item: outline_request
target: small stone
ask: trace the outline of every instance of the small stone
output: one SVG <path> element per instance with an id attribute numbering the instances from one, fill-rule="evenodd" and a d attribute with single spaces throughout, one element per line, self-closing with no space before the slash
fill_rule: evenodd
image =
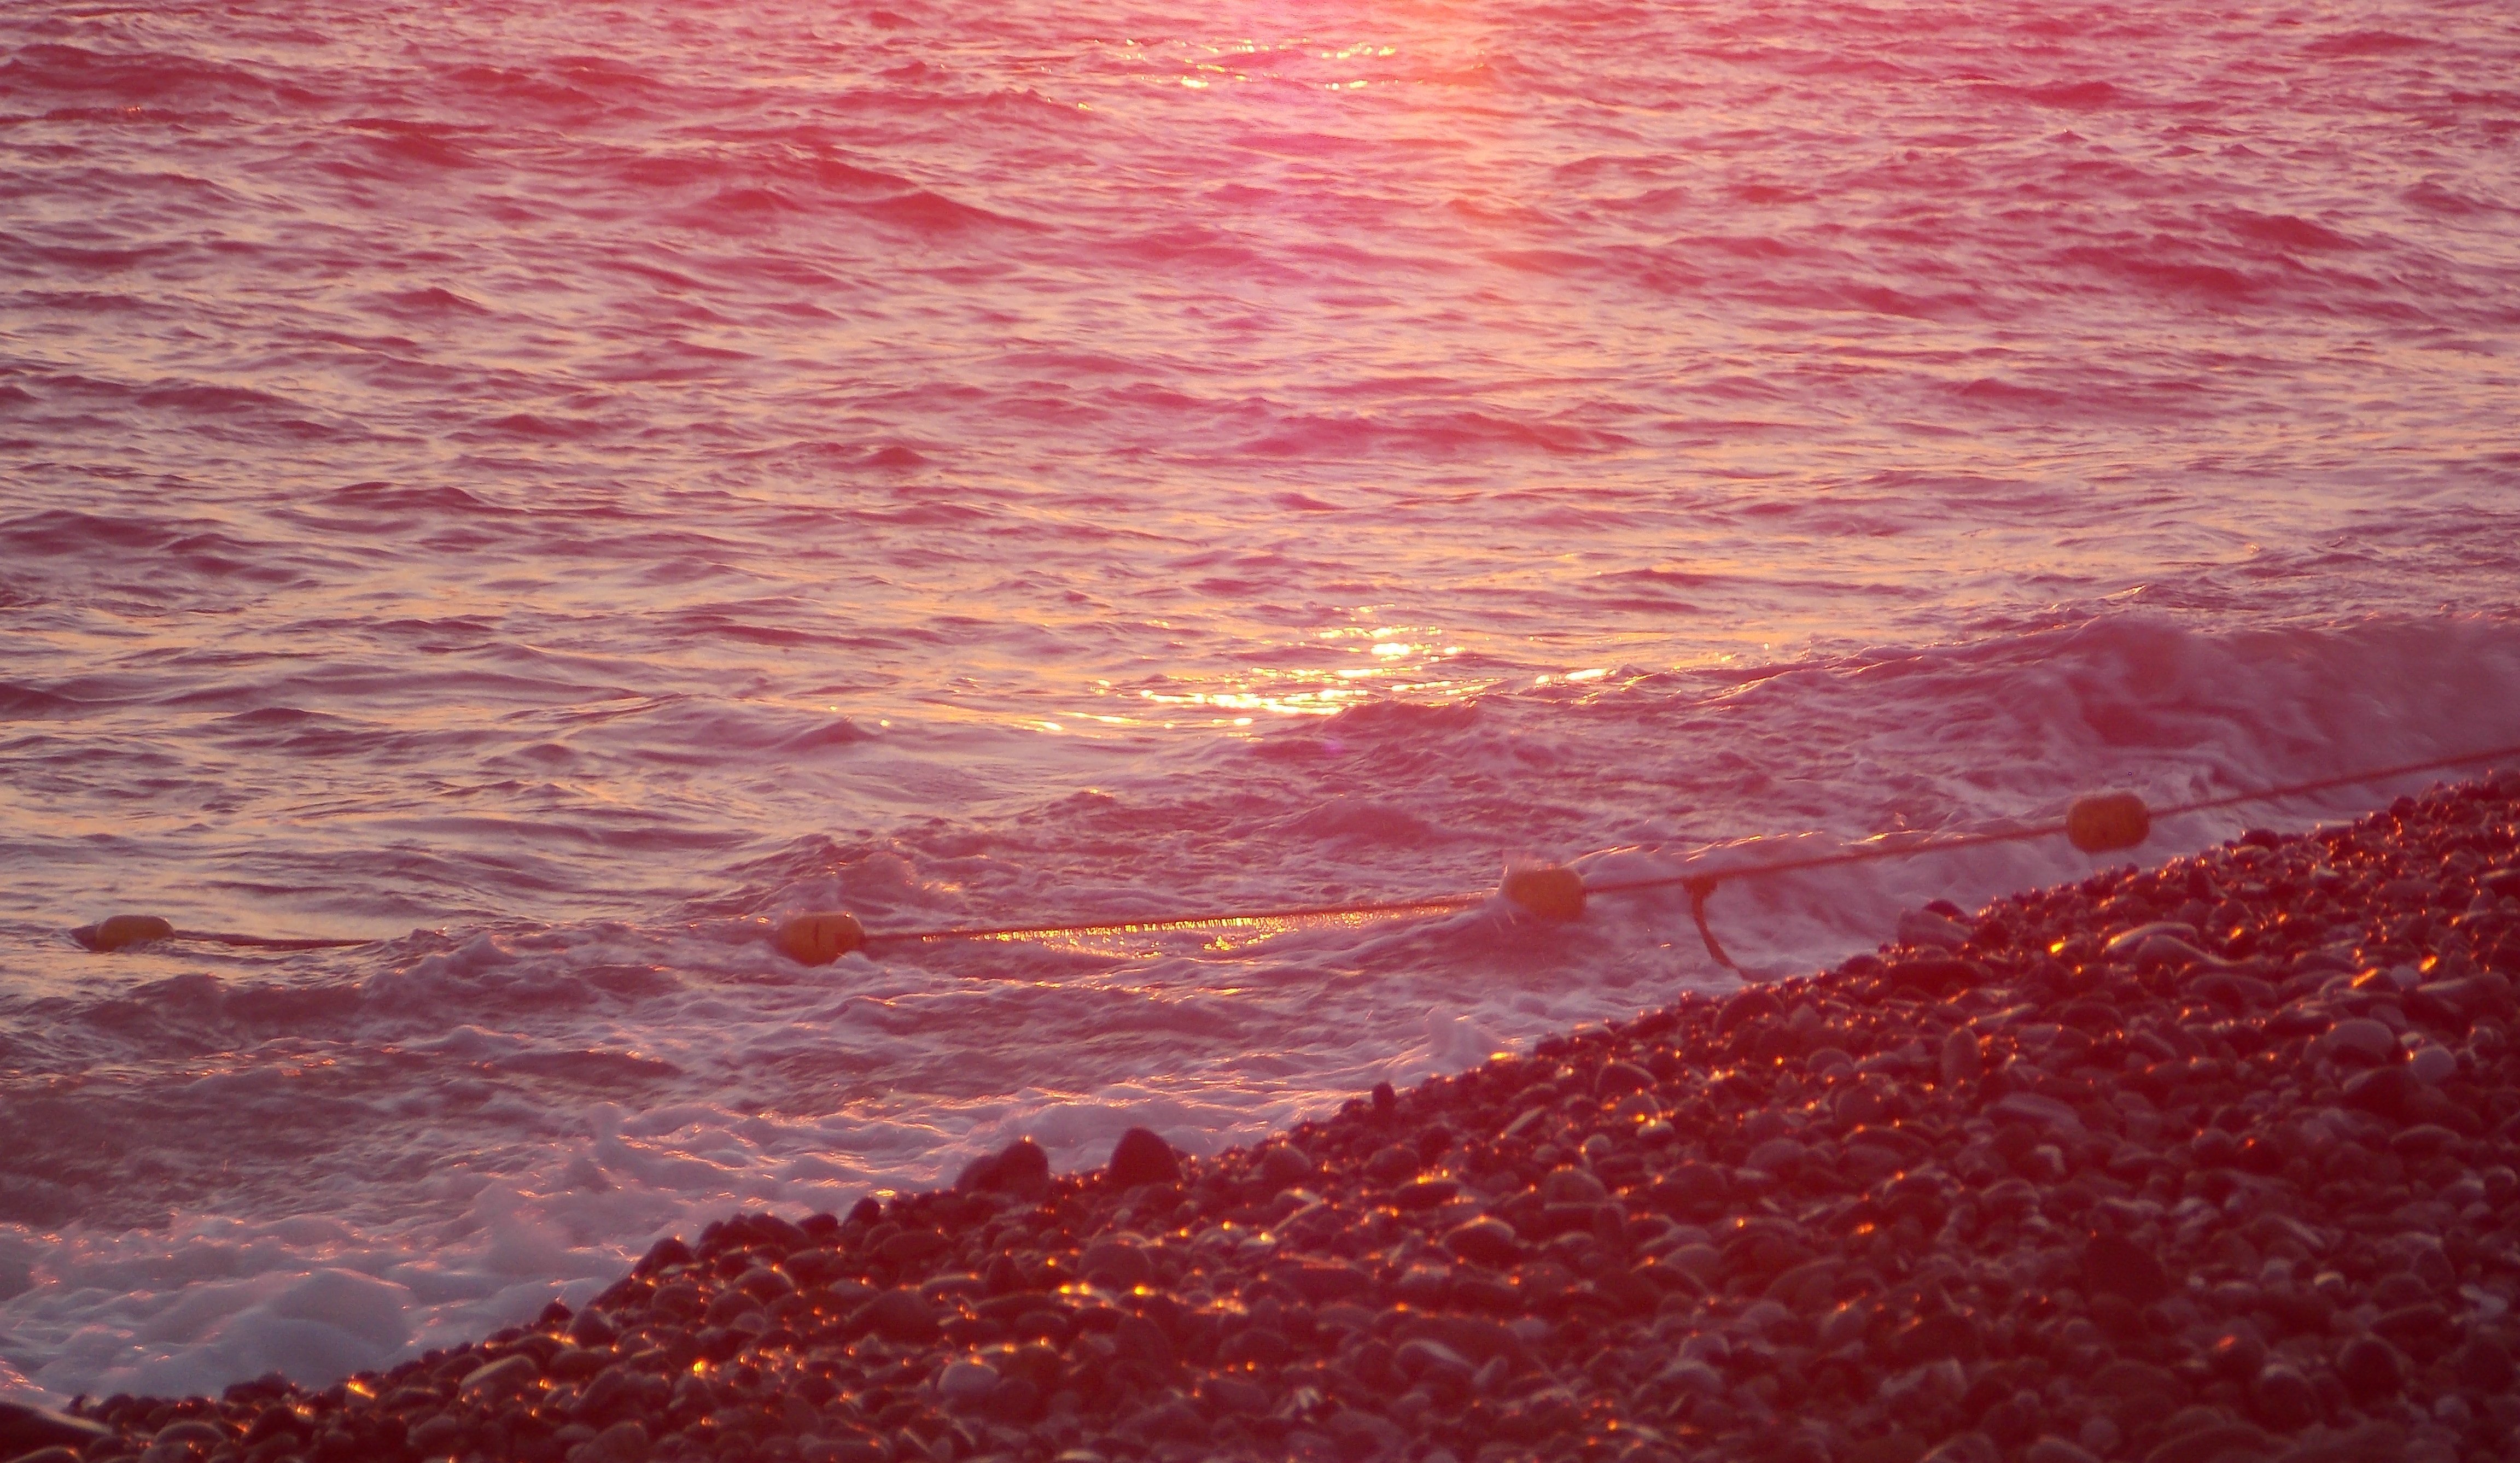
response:
<path id="1" fill-rule="evenodd" d="M 646 1428 L 637 1420 L 625 1420 L 606 1429 L 592 1441 L 570 1450 L 567 1463 L 644 1463 L 650 1454 L 649 1438 Z"/>
<path id="2" fill-rule="evenodd" d="M 1677 1218 L 1689 1219 L 1704 1216 L 1722 1204 L 1731 1191 L 1732 1181 L 1726 1171 L 1714 1165 L 1692 1161 L 1677 1164 L 1649 1186 L 1646 1199 L 1658 1209 Z"/>
<path id="3" fill-rule="evenodd" d="M 2455 1360 L 2456 1373 L 2463 1384 L 2478 1391 L 2493 1395 L 2504 1393 L 2512 1387 L 2515 1377 L 2513 1358 L 2503 1344 L 2492 1337 L 2480 1335 L 2473 1338 L 2458 1352 Z"/>
<path id="4" fill-rule="evenodd" d="M 1607 1187 L 1594 1175 L 1580 1168 L 1560 1167 L 1544 1176 L 1539 1188 L 1542 1199 L 1548 1204 L 1599 1204 L 1607 1201 L 1609 1194 Z"/>
<path id="5" fill-rule="evenodd" d="M 215 1447 L 231 1441 L 231 1434 L 215 1425 L 199 1419 L 182 1419 L 170 1423 L 158 1430 L 152 1441 L 157 1445 L 172 1444 L 184 1446 Z"/>
<path id="6" fill-rule="evenodd" d="M 1889 1347 L 1894 1360 L 1902 1367 L 1915 1366 L 1946 1358 L 1971 1362 L 1983 1355 L 1983 1341 L 1974 1325 L 1965 1316 L 1950 1311 L 1942 1311 L 1915 1319 L 1892 1336 Z"/>
<path id="7" fill-rule="evenodd" d="M 2101 1463 L 2095 1455 L 2078 1444 L 2050 1435 L 2042 1437 L 2030 1444 L 2023 1454 L 2024 1463 Z"/>
<path id="8" fill-rule="evenodd" d="M 1940 1072 L 1944 1085 L 1956 1086 L 1978 1080 L 1983 1074 L 1984 1065 L 1980 1042 L 1975 1033 L 1963 1027 L 1955 1029 L 1944 1038 L 1940 1053 Z"/>
<path id="9" fill-rule="evenodd" d="M 1956 952 L 1966 945 L 1972 933 L 1965 925 L 1932 910 L 1912 909 L 1903 913 L 1897 921 L 1895 932 L 1898 942 L 1916 948 Z"/>
<path id="10" fill-rule="evenodd" d="M 1108 1165 L 1109 1178 L 1116 1187 L 1125 1188 L 1150 1183 L 1174 1183 L 1180 1180 L 1181 1171 L 1175 1151 L 1162 1137 L 1146 1128 L 1132 1128 L 1124 1132 L 1117 1141 Z"/>
<path id="11" fill-rule="evenodd" d="M 2078 1132 L 2085 1129 L 2081 1117 L 2071 1106 L 2057 1099 L 2031 1092 L 2011 1092 L 1999 1099 L 1988 1108 L 1990 1116 L 2038 1125 L 2057 1132 Z"/>
<path id="12" fill-rule="evenodd" d="M 1317 1304 L 1332 1303 L 1357 1297 L 1372 1287 L 1372 1276 L 1360 1267 L 1342 1263 L 1321 1263 L 1300 1261 L 1273 1271 L 1273 1278 L 1294 1290 L 1302 1299 Z"/>
<path id="13" fill-rule="evenodd" d="M 1264 1183 L 1275 1191 L 1302 1185 L 1313 1179 L 1318 1169 L 1311 1159 L 1290 1145 L 1280 1143 L 1268 1147 L 1259 1167 L 1259 1175 Z"/>
<path id="14" fill-rule="evenodd" d="M 1430 1264 L 1413 1264 L 1394 1282 L 1394 1289 L 1403 1301 L 1422 1308 L 1438 1308 L 1451 1289 L 1451 1272 L 1448 1266 Z"/>
<path id="15" fill-rule="evenodd" d="M 1407 1435 L 1389 1420 L 1360 1408 L 1342 1408 L 1329 1415 L 1323 1425 L 1345 1455 L 1370 1458 L 1394 1458 L 1404 1456 L 1403 1449 L 1408 1441 Z"/>
<path id="16" fill-rule="evenodd" d="M 1598 1097 L 1606 1098 L 1651 1090 L 1655 1085 L 1652 1074 L 1641 1066 L 1625 1061 L 1614 1061 L 1603 1066 L 1595 1081 L 1595 1092 Z"/>
<path id="17" fill-rule="evenodd" d="M 1460 1225 L 1446 1235 L 1445 1242 L 1455 1255 L 1473 1264 L 1499 1268 L 1512 1264 L 1521 1257 L 1521 1247 L 1515 1230 L 1506 1222 L 1493 1217 L 1485 1217 Z"/>
<path id="18" fill-rule="evenodd" d="M 2407 1071 L 2413 1079 L 2428 1086 L 2437 1086 L 2455 1076 L 2458 1070 L 2458 1061 L 2454 1053 L 2438 1044 L 2426 1043 L 2413 1050 L 2407 1064 Z"/>
<path id="19" fill-rule="evenodd" d="M 2450 1130 L 2435 1124 L 2417 1124 L 2392 1135 L 2388 1143 L 2392 1151 L 2408 1159 L 2419 1160 L 2458 1143 L 2458 1135 Z"/>
<path id="20" fill-rule="evenodd" d="M 112 1430 L 84 1418 L 23 1403 L 0 1401 L 0 1455 L 10 1455 L 54 1445 L 76 1448 L 112 1435 Z"/>
<path id="21" fill-rule="evenodd" d="M 1992 1440 L 1982 1433 L 1968 1432 L 1953 1437 L 1924 1455 L 1918 1463 L 2001 1463 L 2002 1453 Z"/>
<path id="22" fill-rule="evenodd" d="M 2336 1363 L 2337 1375 L 2354 1396 L 2363 1401 L 2373 1401 L 2395 1396 L 2404 1385 L 2404 1369 L 2397 1350 L 2375 1336 L 2364 1335 L 2352 1340 L 2339 1352 Z"/>
<path id="23" fill-rule="evenodd" d="M 1411 1317 L 1394 1332 L 1394 1340 L 1404 1343 L 1420 1335 L 1439 1342 L 1469 1360 L 1482 1366 L 1500 1357 L 1516 1366 L 1530 1363 L 1526 1341 L 1545 1341 L 1551 1328 L 1547 1321 L 1527 1315 L 1510 1327 L 1494 1321 L 1460 1315 Z"/>
<path id="24" fill-rule="evenodd" d="M 2120 932 L 2110 938 L 2103 949 L 2111 954 L 2127 954 L 2140 957 L 2151 943 L 2157 940 L 2169 940 L 2191 944 L 2202 938 L 2196 927 L 2183 921 L 2166 920 L 2145 923 Z"/>
<path id="25" fill-rule="evenodd" d="M 997 1371 L 984 1362 L 967 1359 L 950 1363 L 938 1374 L 937 1385 L 938 1393 L 949 1404 L 960 1407 L 975 1406 L 986 1401 L 999 1388 L 1001 1379 Z"/>
<path id="26" fill-rule="evenodd" d="M 1940 996 L 1975 981 L 1985 973 L 1985 967 L 1977 962 L 1950 955 L 1932 955 L 1895 961 L 1883 972 L 1893 986 L 1923 996 Z"/>
<path id="27" fill-rule="evenodd" d="M 2112 1418 L 2105 1415 L 2095 1415 L 2087 1419 L 2078 1431 L 2077 1438 L 2083 1447 L 2093 1454 L 2105 1458 L 2115 1453 L 2123 1440 L 2123 1432 Z"/>
<path id="28" fill-rule="evenodd" d="M 1844 1263 L 1834 1256 L 1824 1256 L 1782 1271 L 1766 1287 L 1765 1296 L 1795 1312 L 1816 1313 L 1827 1310 L 1838 1279 L 1844 1269 Z"/>
<path id="29" fill-rule="evenodd" d="M 2156 1257 L 2115 1233 L 2095 1236 L 2085 1249 L 2081 1266 L 2087 1290 L 2119 1296 L 2137 1307 L 2148 1306 L 2167 1297 L 2171 1288 L 2168 1274 Z"/>
<path id="30" fill-rule="evenodd" d="M 1414 1379 L 1427 1376 L 1458 1385 L 1467 1385 L 1476 1370 L 1469 1361 L 1452 1349 L 1430 1338 L 1418 1337 L 1403 1343 L 1394 1353 L 1394 1362 L 1405 1375 Z"/>
<path id="31" fill-rule="evenodd" d="M 2272 1441 L 2262 1431 L 2246 1424 L 2218 1419 L 2199 1427 L 2185 1429 L 2154 1447 L 2145 1457 L 2145 1463 L 2212 1463 L 2228 1455 L 2261 1456 L 2272 1448 Z"/>
<path id="32" fill-rule="evenodd" d="M 1200 1382 L 1200 1395 L 1215 1410 L 1234 1415 L 1258 1415 L 1266 1412 L 1275 1398 L 1267 1389 L 1249 1382 L 1227 1376 L 1211 1376 Z"/>
<path id="33" fill-rule="evenodd" d="M 2330 1052 L 2355 1055 L 2371 1062 L 2395 1059 L 2398 1047 L 2396 1038 L 2389 1028 L 2378 1021 L 2367 1017 L 2356 1017 L 2338 1022 L 2319 1042 Z"/>
<path id="34" fill-rule="evenodd" d="M 1855 1057 L 1840 1047 L 1828 1046 L 1814 1050 L 1805 1059 L 1805 1070 L 1816 1077 L 1824 1077 L 1852 1072 L 1856 1065 Z"/>
<path id="35" fill-rule="evenodd" d="M 1154 1266 L 1142 1246 L 1106 1238 L 1088 1245 L 1079 1258 L 1077 1269 L 1090 1282 L 1125 1292 L 1154 1279 Z"/>
<path id="36" fill-rule="evenodd" d="M 938 1318 L 932 1306 L 915 1290 L 897 1288 L 883 1292 L 866 1305 L 858 1313 L 870 1329 L 888 1340 L 913 1344 L 922 1344 L 934 1340 L 940 1331 Z"/>
<path id="37" fill-rule="evenodd" d="M 1850 1129 L 1880 1123 L 1887 1114 L 1888 1098 L 1881 1086 L 1869 1082 L 1842 1088 L 1833 1100 L 1833 1114 L 1840 1129 Z"/>
<path id="38" fill-rule="evenodd" d="M 2109 1362 L 2088 1379 L 2092 1390 L 2118 1397 L 2136 1414 L 2169 1411 L 2184 1391 L 2173 1373 L 2141 1361 L 2125 1357 Z M 2085 1445 L 2104 1454 L 2110 1449 L 2095 1446 L 2085 1439 Z"/>
<path id="39" fill-rule="evenodd" d="M 1721 1372 L 1704 1360 L 1685 1357 L 1665 1366 L 1656 1376 L 1657 1383 L 1708 1397 L 1720 1396 L 1729 1386 Z"/>
<path id="40" fill-rule="evenodd" d="M 1217 1350 L 1217 1361 L 1220 1366 L 1233 1367 L 1248 1362 L 1265 1367 L 1273 1367 L 1284 1361 L 1290 1352 L 1291 1344 L 1283 1332 L 1276 1326 L 1261 1324 L 1245 1324 L 1231 1332 Z"/>
<path id="41" fill-rule="evenodd" d="M 1111 1335 L 1119 1355 L 1142 1362 L 1159 1370 L 1169 1368 L 1173 1360 L 1173 1348 L 1162 1328 L 1145 1316 L 1124 1316 Z"/>
<path id="42" fill-rule="evenodd" d="M 1052 1174 L 1048 1155 L 1032 1138 L 1023 1137 L 991 1155 L 972 1161 L 954 1181 L 957 1190 L 1033 1195 L 1046 1190 Z"/>
<path id="43" fill-rule="evenodd" d="M 2253 1411 L 2266 1425 L 2280 1432 L 2295 1432 L 2317 1420 L 2320 1410 L 2317 1391 L 2302 1373 L 2290 1365 L 2275 1363 L 2265 1366 L 2250 1385 L 2250 1401 Z"/>
<path id="44" fill-rule="evenodd" d="M 2232 1381 L 2245 1383 L 2258 1374 L 2268 1359 L 2268 1347 L 2258 1336 L 2246 1329 L 2225 1334 L 2208 1352 L 2206 1358 L 2209 1368 L 2219 1375 Z"/>
<path id="45" fill-rule="evenodd" d="M 1775 1175 L 1791 1175 L 1799 1172 L 1806 1153 L 1804 1145 L 1789 1136 L 1769 1139 L 1752 1147 L 1745 1156 L 1744 1167 Z"/>
<path id="46" fill-rule="evenodd" d="M 2414 1085 L 2402 1066 L 2394 1065 L 2374 1068 L 2358 1074 L 2343 1084 L 2340 1094 L 2345 1104 L 2392 1120 L 2398 1120 L 2406 1110 Z"/>
<path id="47" fill-rule="evenodd" d="M 464 1377 L 459 1389 L 460 1395 L 471 1400 L 500 1397 L 522 1390 L 537 1383 L 541 1375 L 532 1355 L 519 1352 L 473 1370 Z"/>
<path id="48" fill-rule="evenodd" d="M 932 1227 L 905 1230 L 885 1240 L 875 1251 L 876 1257 L 886 1264 L 895 1265 L 912 1264 L 927 1260 L 948 1248 L 950 1242 L 942 1232 Z"/>
<path id="49" fill-rule="evenodd" d="M 1424 1164 L 1414 1146 L 1403 1144 L 1389 1144 L 1378 1150 L 1368 1158 L 1363 1168 L 1364 1175 L 1376 1183 L 1388 1185 L 1399 1182 L 1418 1173 Z"/>
<path id="50" fill-rule="evenodd" d="M 468 1429 L 460 1418 L 439 1412 L 409 1429 L 407 1439 L 410 1448 L 425 1458 L 454 1452 L 466 1435 Z"/>
<path id="51" fill-rule="evenodd" d="M 1752 987 L 1741 992 L 1726 1003 L 1715 1024 L 1718 1037 L 1727 1036 L 1750 1022 L 1769 1019 L 1780 1014 L 1781 1008 L 1774 996 L 1762 988 Z"/>

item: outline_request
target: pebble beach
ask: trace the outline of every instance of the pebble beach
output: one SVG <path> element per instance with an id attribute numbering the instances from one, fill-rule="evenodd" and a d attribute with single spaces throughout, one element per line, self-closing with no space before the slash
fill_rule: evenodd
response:
<path id="1" fill-rule="evenodd" d="M 811 1216 L 742 1213 L 657 1246 L 591 1304 L 314 1392 L 275 1376 L 197 1398 L 82 1397 L 66 1411 L 0 1410 L 0 1455 L 25 1463 L 413 1460 L 1118 1463 L 1122 1460 L 1758 1459 L 1789 1463 L 2032 1463 L 2508 1459 L 2519 1444 L 2520 1055 L 2510 1045 L 2520 962 L 2520 775 L 2498 774 L 2302 836 L 2254 831 L 2215 849 L 1990 903 L 1912 910 L 1893 942 L 1823 971 L 1566 1033 L 1405 1091 L 1379 1086 L 1333 1117 L 1203 1160 L 1139 1129 L 1097 1171 L 1058 1174 L 1029 1140 L 976 1163 L 950 1187 Z"/>

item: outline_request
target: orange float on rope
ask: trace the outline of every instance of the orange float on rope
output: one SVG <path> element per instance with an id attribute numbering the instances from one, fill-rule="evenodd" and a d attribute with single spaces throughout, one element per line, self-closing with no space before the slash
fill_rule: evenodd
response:
<path id="1" fill-rule="evenodd" d="M 2144 802 L 2136 794 L 2119 792 L 2092 795 L 2078 799 L 2069 808 L 2065 821 L 2067 835 L 2076 848 L 2091 855 L 2132 848 L 2144 842 L 2150 831 L 2150 815 Z"/>
<path id="2" fill-rule="evenodd" d="M 1573 920 L 1582 914 L 1586 907 L 1586 887 L 1579 872 L 1559 864 L 1509 869 L 1501 888 L 1506 898 L 1530 912 L 1550 920 Z"/>
<path id="3" fill-rule="evenodd" d="M 128 914 L 116 914 L 92 925 L 72 931 L 73 938 L 92 952 L 106 953 L 122 950 L 128 947 L 170 938 L 175 932 L 170 922 L 159 916 Z"/>
<path id="4" fill-rule="evenodd" d="M 808 965 L 829 965 L 844 954 L 864 947 L 867 933 L 855 915 L 842 911 L 817 911 L 793 916 L 779 927 L 774 938 L 778 948 L 793 959 Z"/>

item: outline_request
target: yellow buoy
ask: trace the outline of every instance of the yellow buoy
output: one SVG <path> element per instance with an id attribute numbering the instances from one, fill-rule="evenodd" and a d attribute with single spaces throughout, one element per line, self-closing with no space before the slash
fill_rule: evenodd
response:
<path id="1" fill-rule="evenodd" d="M 1543 865 L 1508 869 L 1501 888 L 1506 898 L 1526 910 L 1549 920 L 1571 920 L 1580 916 L 1586 908 L 1586 887 L 1579 872 L 1561 865 Z"/>
<path id="2" fill-rule="evenodd" d="M 2136 847 L 2147 839 L 2150 829 L 2149 813 L 2143 801 L 2136 794 L 2119 792 L 2092 795 L 2078 799 L 2068 809 L 2066 823 L 2067 835 L 2076 848 L 2086 853 L 2097 854 Z"/>
<path id="3" fill-rule="evenodd" d="M 794 959 L 807 965 L 826 965 L 865 945 L 866 933 L 858 918 L 844 911 L 816 911 L 793 916 L 779 927 L 774 940 L 780 950 Z"/>
<path id="4" fill-rule="evenodd" d="M 131 914 L 118 914 L 72 932 L 74 938 L 89 949 L 100 953 L 116 951 L 132 946 L 172 937 L 175 932 L 170 922 L 162 917 Z"/>

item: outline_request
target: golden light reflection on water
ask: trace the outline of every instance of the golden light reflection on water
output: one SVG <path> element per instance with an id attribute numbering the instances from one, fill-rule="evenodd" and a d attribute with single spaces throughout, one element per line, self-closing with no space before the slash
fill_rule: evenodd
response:
<path id="1" fill-rule="evenodd" d="M 1433 625 L 1347 624 L 1324 627 L 1285 646 L 1285 660 L 1227 673 L 1175 672 L 1162 677 L 1165 684 L 1125 689 L 1098 682 L 1097 694 L 1131 696 L 1148 709 L 1141 715 L 1105 714 L 1095 718 L 1106 725 L 1252 727 L 1265 718 L 1325 717 L 1376 698 L 1398 696 L 1418 701 L 1450 702 L 1476 695 L 1501 684 L 1501 678 L 1449 675 L 1445 663 L 1466 652 Z"/>
<path id="2" fill-rule="evenodd" d="M 1301 929 L 1356 928 L 1413 911 L 1369 909 L 1360 911 L 1226 916 L 1111 923 L 1054 930 L 1031 929 L 991 932 L 977 938 L 999 944 L 1030 944 L 1063 952 L 1115 959 L 1144 960 L 1181 952 L 1182 944 L 1164 942 L 1160 936 L 1196 936 L 1201 952 L 1224 954 L 1250 949 L 1279 936 Z"/>
<path id="3" fill-rule="evenodd" d="M 1404 46 L 1377 39 L 1343 43 L 1298 34 L 1266 40 L 1248 38 L 1147 41 L 1126 37 L 1117 43 L 1120 54 L 1142 69 L 1140 79 L 1202 92 L 1223 83 L 1288 82 L 1331 92 L 1360 91 L 1378 81 L 1387 83 L 1406 79 Z M 1377 63 L 1384 64 L 1364 76 L 1356 71 Z"/>
<path id="4" fill-rule="evenodd" d="M 1530 647 L 1517 645 L 1509 656 L 1480 656 L 1436 625 L 1356 623 L 1322 627 L 1281 643 L 1279 658 L 1238 669 L 1182 667 L 1158 671 L 1135 683 L 1097 678 L 1085 687 L 1095 709 L 1067 709 L 1051 718 L 1027 718 L 1020 724 L 1038 732 L 1062 734 L 1190 730 L 1263 734 L 1270 726 L 1306 718 L 1326 718 L 1378 700 L 1400 700 L 1421 705 L 1457 704 L 1510 687 L 1593 688 L 1617 674 L 1611 665 L 1583 665 L 1540 673 L 1493 671 L 1500 658 L 1523 660 Z"/>

